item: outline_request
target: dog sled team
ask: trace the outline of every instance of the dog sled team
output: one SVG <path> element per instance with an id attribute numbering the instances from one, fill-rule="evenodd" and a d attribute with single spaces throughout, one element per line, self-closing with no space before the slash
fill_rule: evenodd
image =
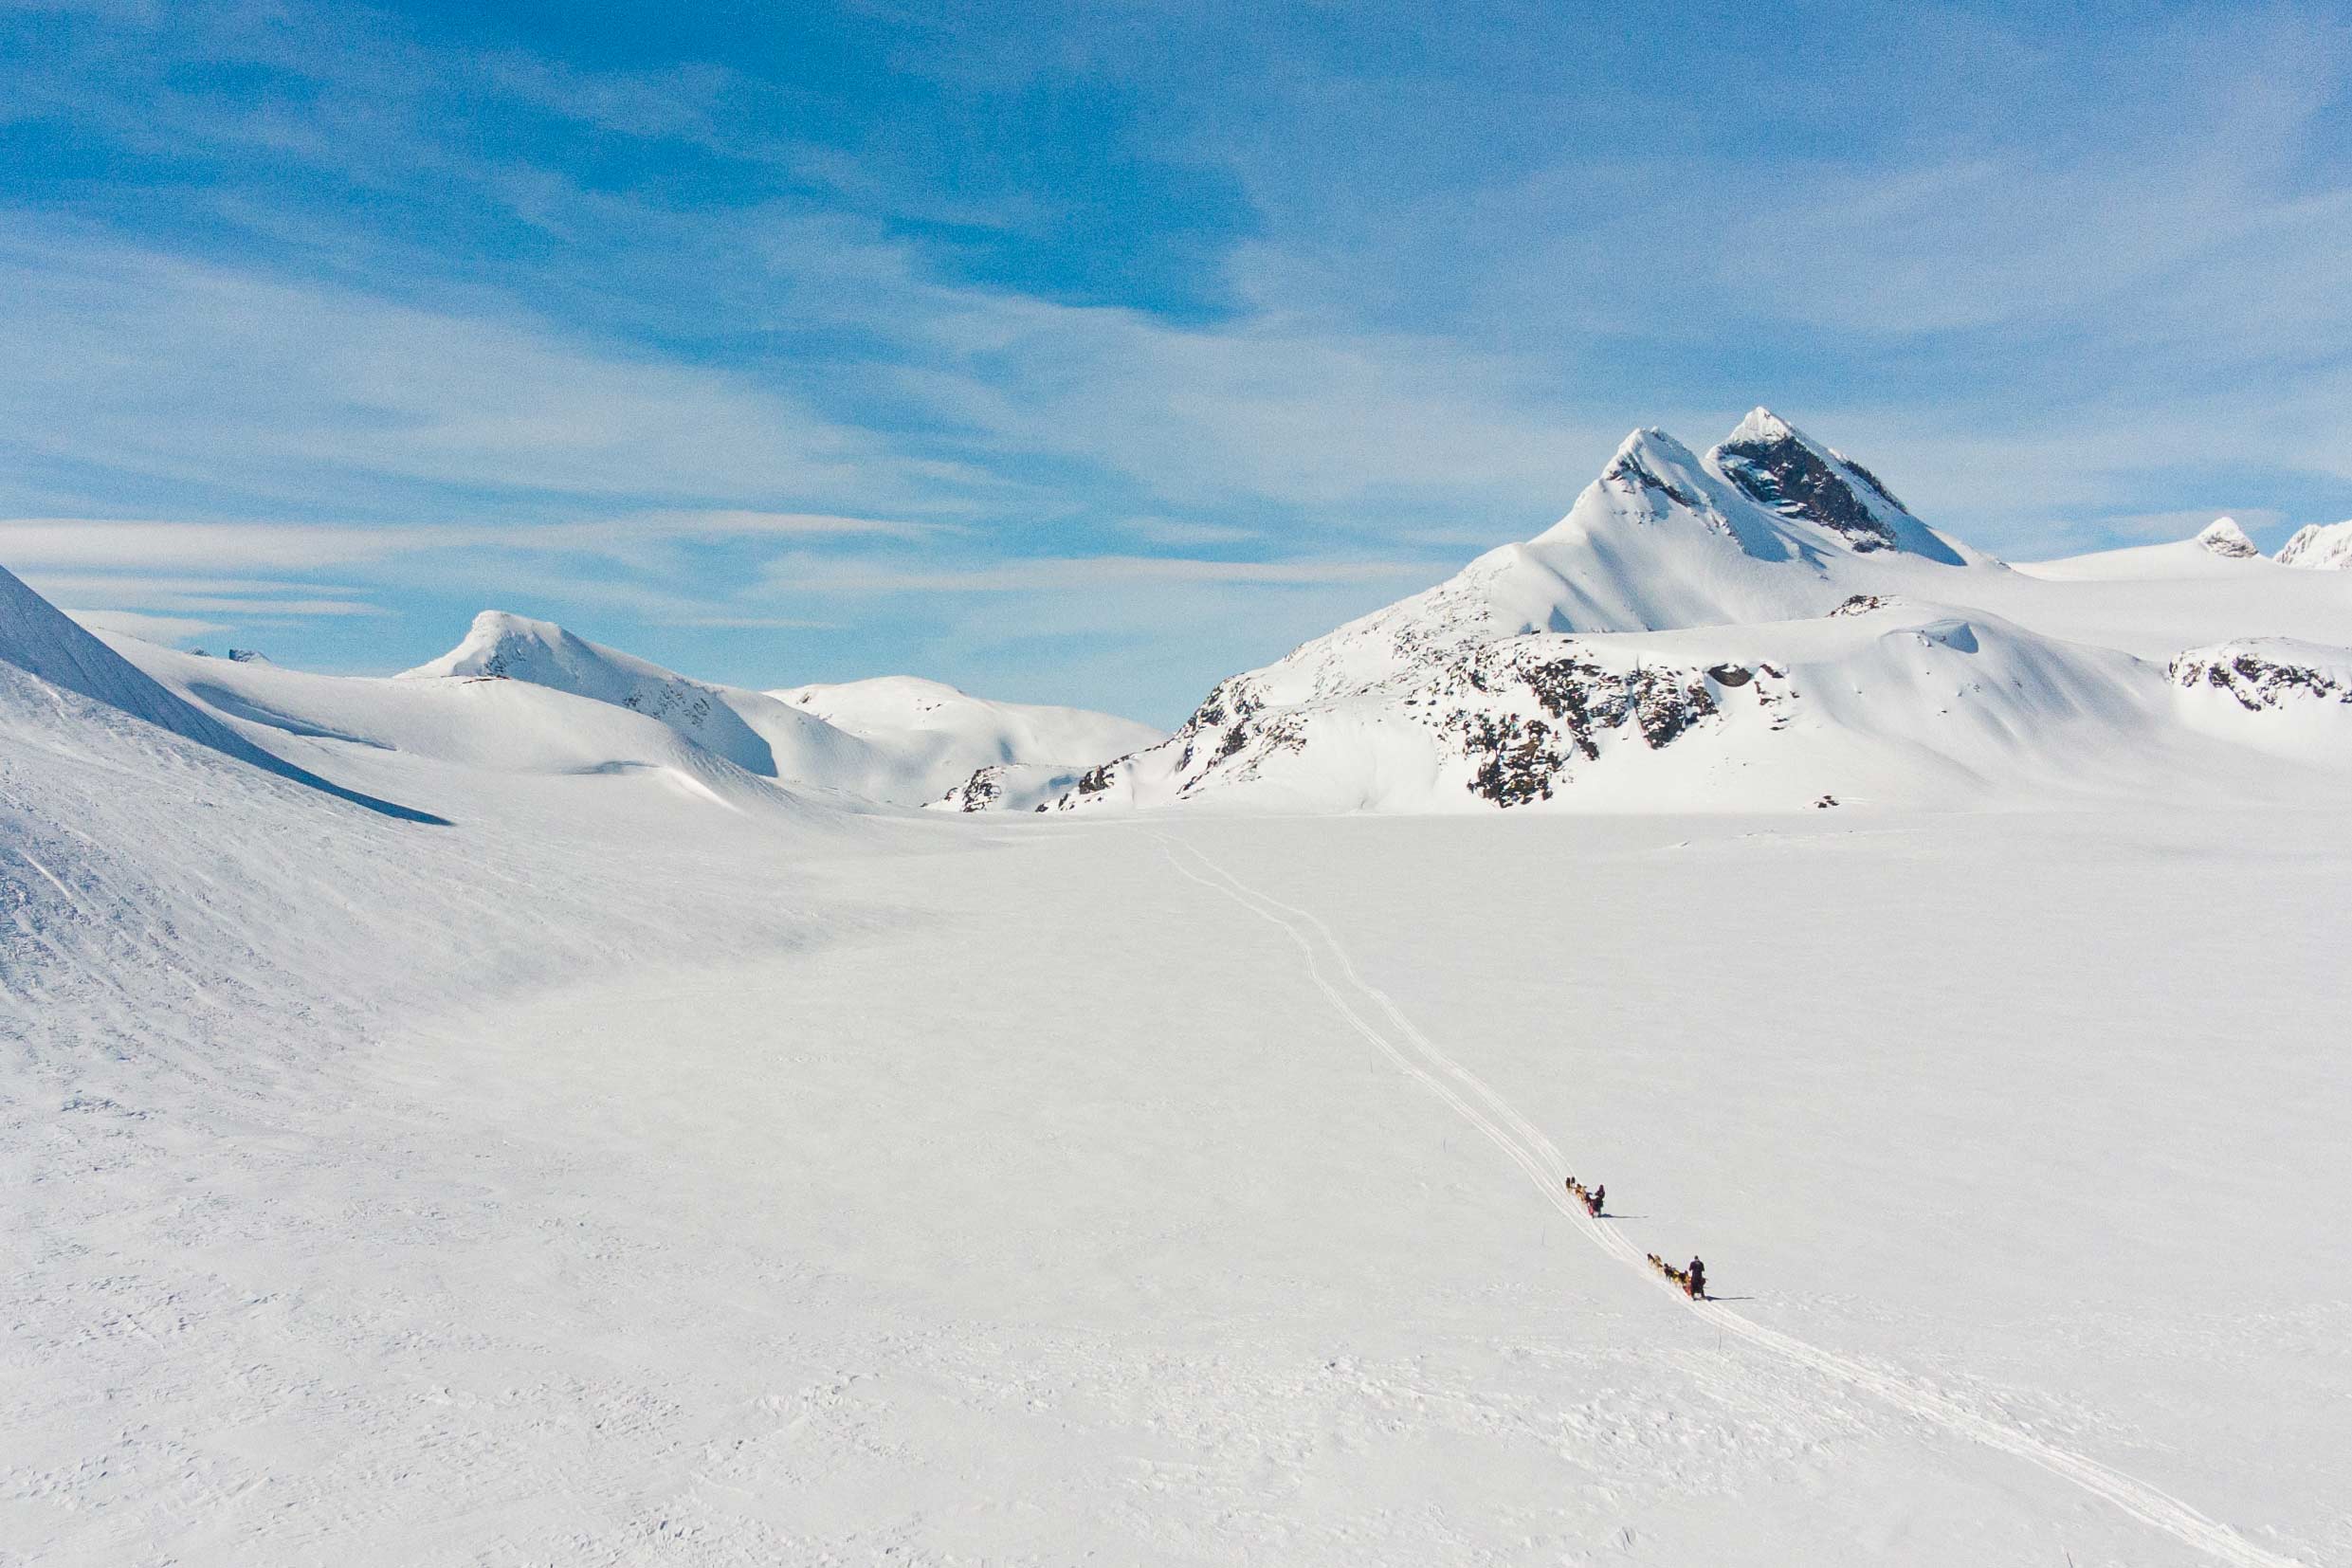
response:
<path id="1" fill-rule="evenodd" d="M 1600 1217 L 1604 1207 L 1606 1191 L 1604 1183 L 1589 1191 L 1574 1176 L 1566 1178 L 1566 1189 L 1570 1194 L 1579 1201 L 1593 1217 Z"/>
<path id="2" fill-rule="evenodd" d="M 1704 1262 L 1695 1254 L 1687 1269 L 1666 1263 L 1657 1253 L 1650 1253 L 1647 1261 L 1693 1300 L 1705 1300 L 1705 1275 Z M 1606 1184 L 1596 1184 L 1588 1190 L 1578 1179 L 1572 1176 L 1566 1178 L 1566 1191 L 1595 1219 L 1603 1217 L 1606 1194 Z"/>
<path id="3" fill-rule="evenodd" d="M 1656 1252 L 1647 1255 L 1650 1266 L 1662 1273 L 1693 1300 L 1705 1300 L 1705 1278 L 1704 1262 L 1695 1254 L 1687 1269 L 1666 1263 Z"/>

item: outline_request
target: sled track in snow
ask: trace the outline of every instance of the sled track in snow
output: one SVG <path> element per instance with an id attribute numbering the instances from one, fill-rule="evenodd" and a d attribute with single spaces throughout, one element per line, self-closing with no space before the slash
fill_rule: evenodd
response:
<path id="1" fill-rule="evenodd" d="M 1553 1142 L 1481 1079 L 1443 1051 L 1383 993 L 1363 979 L 1336 936 L 1320 917 L 1250 887 L 1198 848 L 1158 834 L 1174 870 L 1232 900 L 1285 932 L 1299 949 L 1314 981 L 1341 1017 L 1402 1072 L 1421 1085 L 1494 1143 L 1588 1239 L 1709 1324 L 1781 1359 L 1867 1393 L 1902 1411 L 2042 1468 L 2190 1546 L 2238 1568 L 2310 1568 L 2304 1560 L 2267 1550 L 2171 1495 L 2085 1455 L 2053 1446 L 2022 1429 L 1856 1360 L 1752 1322 L 1716 1302 L 1692 1301 L 1650 1267 L 1647 1257 L 1614 1229 L 1587 1214 L 1565 1192 L 1566 1161 Z M 1386 1016 L 1395 1039 L 1348 998 L 1328 970 Z M 1189 866 L 1179 853 L 1192 857 L 1208 874 Z"/>

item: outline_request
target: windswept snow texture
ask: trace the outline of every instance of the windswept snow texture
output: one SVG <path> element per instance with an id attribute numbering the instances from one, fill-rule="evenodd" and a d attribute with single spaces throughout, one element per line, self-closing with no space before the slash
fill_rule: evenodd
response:
<path id="1" fill-rule="evenodd" d="M 1559 524 L 1478 558 L 1452 578 L 1219 684 L 1168 740 L 1140 752 L 1103 756 L 1054 793 L 1051 779 L 994 770 L 972 776 L 948 802 L 961 809 L 1107 812 L 1184 804 L 1313 811 L 1801 810 L 1838 807 L 2021 805 L 2104 792 L 2215 802 L 2261 788 L 2308 794 L 2316 780 L 2276 775 L 2274 749 L 2179 711 L 2167 668 L 2182 648 L 2257 632 L 2352 644 L 2352 594 L 2264 559 L 2227 519 L 2179 543 L 2015 569 L 1958 543 L 1917 520 L 1871 472 L 1759 408 L 1704 458 L 1655 428 L 1633 431 Z M 2299 748 L 2321 767 L 2333 743 Z"/>

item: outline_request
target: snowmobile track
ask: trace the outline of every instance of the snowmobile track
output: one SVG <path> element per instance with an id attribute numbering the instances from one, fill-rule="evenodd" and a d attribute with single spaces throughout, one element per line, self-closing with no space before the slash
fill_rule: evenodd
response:
<path id="1" fill-rule="evenodd" d="M 1557 1147 L 1489 1085 L 1439 1048 L 1387 995 L 1364 980 L 1337 937 L 1320 917 L 1252 888 L 1198 848 L 1161 833 L 1163 852 L 1176 872 L 1232 900 L 1284 931 L 1302 953 L 1313 981 L 1345 1021 L 1393 1063 L 1489 1139 L 1590 1240 L 1709 1324 L 1766 1353 L 1867 1393 L 1901 1411 L 2040 1468 L 2182 1542 L 2238 1568 L 2310 1568 L 2304 1560 L 2264 1549 L 2178 1498 L 2098 1461 L 2043 1441 L 2022 1429 L 1859 1361 L 1754 1322 L 1717 1302 L 1690 1300 L 1649 1267 L 1647 1257 L 1617 1231 L 1586 1213 L 1565 1192 L 1566 1163 Z M 1327 966 L 1388 1017 L 1402 1047 L 1345 996 L 1326 970 Z M 1181 850 L 1210 874 L 1194 870 L 1178 856 Z"/>

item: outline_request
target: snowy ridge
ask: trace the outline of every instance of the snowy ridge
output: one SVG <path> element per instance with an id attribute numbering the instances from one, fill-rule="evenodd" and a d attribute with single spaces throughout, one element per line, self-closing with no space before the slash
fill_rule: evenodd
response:
<path id="1" fill-rule="evenodd" d="M 697 681 L 629 654 L 589 641 L 553 623 L 487 610 L 452 651 L 398 677 L 408 682 L 521 683 L 618 707 L 658 721 L 700 749 L 755 775 L 879 803 L 913 807 L 935 801 L 954 783 L 984 765 L 1074 761 L 1156 738 L 1147 727 L 1083 710 L 990 702 L 939 684 L 903 677 L 764 692 Z"/>
<path id="2" fill-rule="evenodd" d="M 806 823 L 821 818 L 820 799 L 850 811 L 868 809 L 864 802 L 794 784 L 743 767 L 647 713 L 522 680 L 483 676 L 439 679 L 324 676 L 266 664 L 231 664 L 122 638 L 119 649 L 156 680 L 255 742 L 289 758 L 386 789 L 446 791 L 454 802 L 486 780 L 507 787 L 525 778 L 629 780 L 693 811 L 718 806 L 767 818 Z"/>
<path id="3" fill-rule="evenodd" d="M 1090 770 L 1049 807 L 1057 811 L 1161 805 L 1206 796 L 1287 810 L 1467 810 L 1571 802 L 1585 809 L 1805 808 L 1861 799 L 1931 799 L 1949 804 L 2044 791 L 2069 792 L 2088 773 L 2161 766 L 2163 674 L 2124 655 L 2040 637 L 1991 615 L 1942 606 L 1858 598 L 1845 611 L 1804 622 L 1593 636 L 1529 634 L 1470 642 L 1378 684 L 1335 699 L 1274 704 L 1248 676 L 1224 684 L 1163 746 Z"/>
<path id="4" fill-rule="evenodd" d="M 756 774 L 774 777 L 779 771 L 775 747 L 736 711 L 721 689 L 686 679 L 658 665 L 578 637 L 559 626 L 498 611 L 484 611 L 477 616 L 465 639 L 446 655 L 402 673 L 399 679 L 510 679 L 638 711 L 674 729 L 702 748 Z"/>
<path id="5" fill-rule="evenodd" d="M 2281 549 L 2276 558 L 2280 565 L 2306 570 L 2352 571 L 2352 520 L 2329 525 L 2307 525 L 2297 531 Z"/>
<path id="6" fill-rule="evenodd" d="M 156 684 L 7 571 L 0 569 L 0 661 L 49 684 L 78 694 L 241 760 L 264 765 L 246 742 Z"/>

